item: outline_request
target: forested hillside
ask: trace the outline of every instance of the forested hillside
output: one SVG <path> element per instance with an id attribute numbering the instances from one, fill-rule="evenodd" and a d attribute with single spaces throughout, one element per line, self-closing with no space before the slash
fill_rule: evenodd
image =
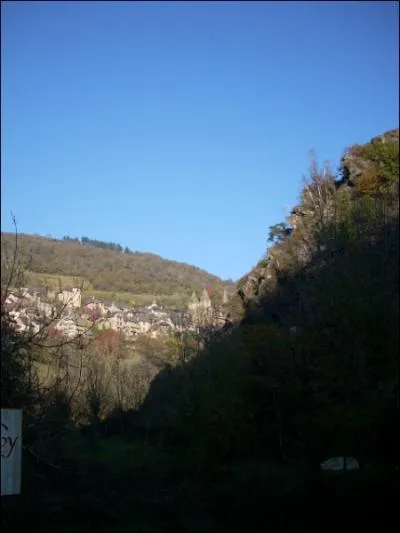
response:
<path id="1" fill-rule="evenodd" d="M 327 168 L 319 168 L 315 159 L 301 193 L 301 200 L 287 220 L 271 227 L 268 233 L 269 248 L 257 267 L 237 284 L 242 306 L 242 316 L 228 337 L 212 341 L 205 352 L 189 364 L 190 369 L 179 367 L 171 374 L 166 372 L 155 379 L 141 411 L 144 418 L 150 417 L 188 445 L 192 453 L 206 470 L 224 462 L 253 466 L 252 474 L 247 470 L 248 487 L 257 485 L 268 501 L 278 504 L 271 516 L 290 530 L 323 523 L 328 499 L 346 508 L 346 520 L 365 525 L 379 524 L 392 509 L 388 486 L 399 467 L 400 432 L 399 427 L 399 255 L 399 129 L 374 138 L 368 145 L 350 147 L 341 163 L 340 175 L 336 176 Z M 313 486 L 313 468 L 330 456 L 356 457 L 361 465 L 362 474 L 347 478 L 334 478 Z M 261 519 L 264 499 L 255 488 L 251 495 L 243 488 L 235 492 L 237 507 L 229 527 L 257 526 Z M 303 502 L 291 519 L 280 516 L 279 505 L 284 509 L 296 499 Z M 277 466 L 280 488 L 270 486 L 275 475 L 271 462 Z M 340 528 L 342 524 L 339 515 L 328 524 Z M 227 491 L 221 501 L 229 498 Z"/>
<path id="2" fill-rule="evenodd" d="M 157 297 L 173 297 L 182 304 L 186 302 L 193 290 L 199 292 L 208 286 L 218 302 L 221 298 L 224 286 L 231 290 L 235 287 L 233 282 L 225 282 L 216 276 L 190 265 L 164 259 L 156 254 L 133 252 L 113 243 L 105 243 L 84 237 L 80 240 L 67 237 L 61 240 L 23 234 L 18 236 L 20 254 L 26 263 L 28 270 L 37 273 L 52 275 L 84 278 L 89 282 L 91 290 L 111 293 L 130 293 L 134 295 L 146 295 L 150 298 Z M 3 248 L 13 249 L 15 239 L 13 234 L 2 233 L 1 242 Z"/>

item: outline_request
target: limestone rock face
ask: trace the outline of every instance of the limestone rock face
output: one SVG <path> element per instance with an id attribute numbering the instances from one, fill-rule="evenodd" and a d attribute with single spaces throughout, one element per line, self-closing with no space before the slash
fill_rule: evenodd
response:
<path id="1" fill-rule="evenodd" d="M 251 271 L 251 273 L 240 280 L 238 284 L 238 293 L 241 298 L 243 303 L 246 305 L 251 301 L 262 295 L 261 294 L 263 289 L 265 290 L 265 280 L 271 275 L 269 271 L 270 267 L 267 264 L 264 266 L 257 267 Z"/>
<path id="2" fill-rule="evenodd" d="M 383 134 L 373 138 L 370 143 L 380 143 L 395 142 L 399 143 L 399 135 L 400 131 L 399 128 L 397 128 L 389 131 Z"/>
<path id="3" fill-rule="evenodd" d="M 246 309 L 252 302 L 256 303 L 271 290 L 273 290 L 282 265 L 284 263 L 285 247 L 278 244 L 271 248 L 263 260 L 237 283 L 237 293 Z M 312 248 L 310 244 L 312 235 L 318 220 L 321 216 L 321 212 L 316 213 L 314 207 L 317 203 L 312 200 L 312 194 L 320 194 L 320 191 L 308 194 L 307 187 L 303 193 L 303 203 L 293 208 L 287 220 L 291 228 L 291 235 L 297 243 L 291 245 L 290 252 L 298 263 L 306 263 L 311 256 Z M 329 200 L 329 189 L 333 190 L 343 187 L 354 187 L 359 179 L 371 165 L 371 161 L 367 160 L 362 153 L 362 148 L 368 145 L 356 145 L 348 149 L 341 161 L 341 178 L 336 181 L 332 178 L 331 182 L 326 185 L 326 189 L 322 192 L 328 200 L 324 202 L 322 215 L 326 221 L 333 215 L 332 204 Z M 381 143 L 399 142 L 399 129 L 394 129 L 372 139 L 368 144 Z"/>
<path id="4" fill-rule="evenodd" d="M 341 161 L 342 173 L 343 177 L 340 183 L 342 185 L 346 184 L 350 186 L 354 186 L 359 178 L 366 172 L 371 165 L 371 162 L 365 159 L 360 152 L 362 151 L 363 145 L 354 145 L 348 149 L 346 154 L 343 157 Z M 371 139 L 370 144 L 374 144 L 379 143 L 383 144 L 393 142 L 399 143 L 399 129 L 394 129 L 372 139 Z"/>

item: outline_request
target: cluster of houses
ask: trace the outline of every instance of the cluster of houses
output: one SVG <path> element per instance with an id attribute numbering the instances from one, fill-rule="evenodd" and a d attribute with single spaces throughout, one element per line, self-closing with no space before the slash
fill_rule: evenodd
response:
<path id="1" fill-rule="evenodd" d="M 56 292 L 52 291 L 36 290 L 25 288 L 10 292 L 5 302 L 7 310 L 14 321 L 16 329 L 21 332 L 31 331 L 34 333 L 39 332 L 44 323 L 66 337 L 70 338 L 79 335 L 93 335 L 93 327 L 99 330 L 110 329 L 123 333 L 126 338 L 134 340 L 139 334 L 145 334 L 152 338 L 178 331 L 190 330 L 195 331 L 204 326 L 221 327 L 227 323 L 227 317 L 222 308 L 217 310 L 213 307 L 206 288 L 199 299 L 194 292 L 185 309 L 165 309 L 154 301 L 151 305 L 144 307 L 132 307 L 121 303 L 109 305 L 97 300 L 82 305 L 82 290 L 77 287 Z M 224 292 L 223 302 L 227 303 L 228 297 Z"/>
<path id="2" fill-rule="evenodd" d="M 5 301 L 5 308 L 10 316 L 13 320 L 15 329 L 20 332 L 27 332 L 38 333 L 44 324 L 57 330 L 64 335 L 71 336 L 82 333 L 85 329 L 85 322 L 79 316 L 78 310 L 81 306 L 81 291 L 77 289 L 61 291 L 58 293 L 49 290 L 45 296 L 41 290 L 35 290 L 27 288 L 22 288 L 10 291 Z"/>

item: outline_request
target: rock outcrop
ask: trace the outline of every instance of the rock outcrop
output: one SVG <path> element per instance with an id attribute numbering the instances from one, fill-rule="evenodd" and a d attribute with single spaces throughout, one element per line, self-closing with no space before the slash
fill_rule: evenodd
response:
<path id="1" fill-rule="evenodd" d="M 364 156 L 363 149 L 366 145 L 354 145 L 347 150 L 341 161 L 341 168 L 342 178 L 339 182 L 339 185 L 355 186 L 360 178 L 371 166 L 371 161 Z M 378 144 L 399 143 L 399 129 L 394 129 L 372 139 L 369 144 L 373 145 Z"/>
<path id="2" fill-rule="evenodd" d="M 384 144 L 393 143 L 399 143 L 399 129 L 394 129 L 374 138 L 366 145 L 356 145 L 348 149 L 341 161 L 340 178 L 320 182 L 314 190 L 312 184 L 303 190 L 302 203 L 292 209 L 287 221 L 292 231 L 287 241 L 286 246 L 279 243 L 272 246 L 268 251 L 265 257 L 244 277 L 237 283 L 237 292 L 246 310 L 252 304 L 256 305 L 260 299 L 274 289 L 284 262 L 284 255 L 290 253 L 297 263 L 306 262 L 311 256 L 310 242 L 312 241 L 312 235 L 321 213 L 325 218 L 331 216 L 330 191 L 343 187 L 355 187 L 360 177 L 364 175 L 368 169 L 372 168 L 374 162 L 365 157 L 364 147 L 378 143 Z M 319 188 L 321 183 L 325 183 L 326 190 L 321 192 Z M 318 213 L 318 217 L 314 216 Z"/>

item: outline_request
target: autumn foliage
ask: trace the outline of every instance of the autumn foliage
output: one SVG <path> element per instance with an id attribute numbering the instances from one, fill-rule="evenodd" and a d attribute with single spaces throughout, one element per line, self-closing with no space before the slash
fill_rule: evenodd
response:
<path id="1" fill-rule="evenodd" d="M 124 336 L 122 332 L 118 332 L 111 329 L 107 329 L 101 331 L 98 333 L 94 342 L 95 346 L 101 350 L 101 352 L 107 355 L 117 355 L 123 346 L 124 342 Z"/>

